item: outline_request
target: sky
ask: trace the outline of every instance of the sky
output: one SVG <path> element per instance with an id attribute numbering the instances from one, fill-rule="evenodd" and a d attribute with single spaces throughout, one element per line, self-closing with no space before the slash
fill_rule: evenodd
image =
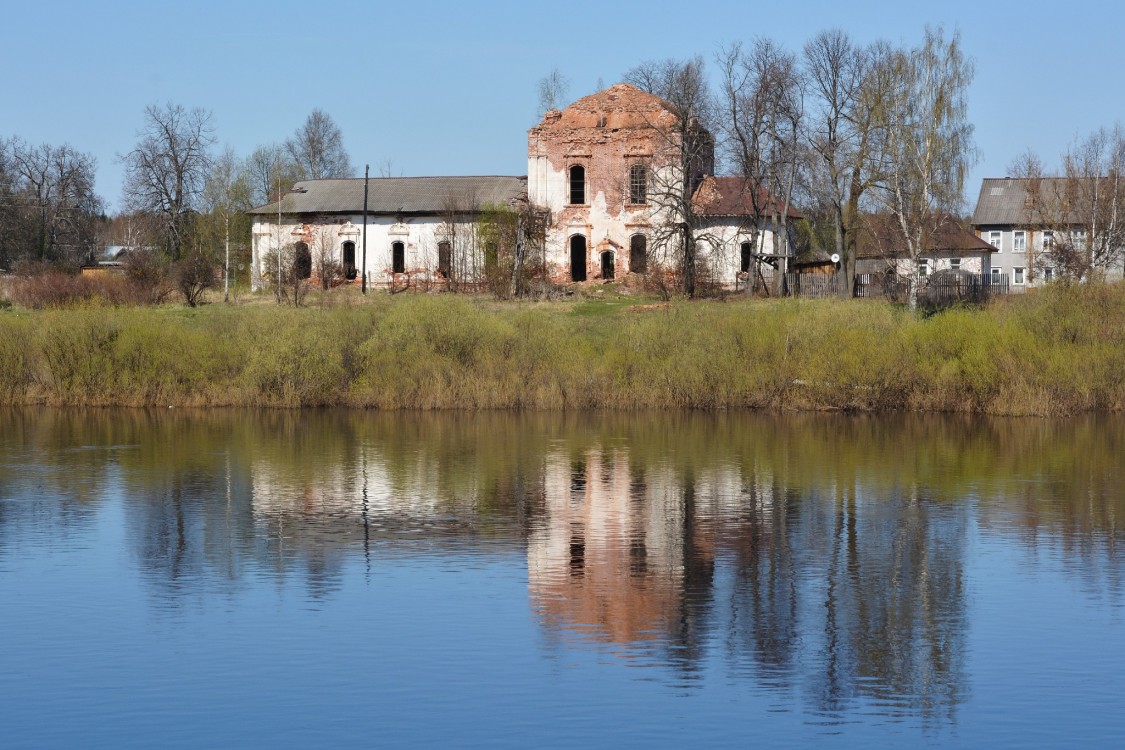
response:
<path id="1" fill-rule="evenodd" d="M 134 147 L 146 105 L 172 102 L 211 111 L 219 148 L 231 147 L 239 156 L 289 137 L 315 107 L 328 112 L 342 130 L 353 164 L 379 175 L 389 162 L 393 175 L 526 174 L 526 130 L 536 123 L 537 81 L 556 67 L 569 79 L 571 101 L 620 80 L 624 72 L 644 60 L 703 56 L 715 75 L 714 56 L 723 45 L 768 36 L 795 52 L 820 29 L 841 28 L 862 44 L 879 38 L 910 47 L 920 42 L 926 23 L 958 31 L 976 70 L 969 96 L 969 116 L 974 125 L 977 160 L 966 185 L 967 209 L 971 211 L 982 178 L 1004 176 L 1015 158 L 1030 147 L 1051 167 L 1074 139 L 1123 120 L 1125 77 L 1118 49 L 1125 8 L 1106 2 L 1001 2 L 883 3 L 714 1 L 622 3 L 569 0 L 550 4 L 500 0 L 484 3 L 278 0 L 269 4 L 203 1 L 176 4 L 12 0 L 3 11 L 5 39 L 0 48 L 0 138 L 16 136 L 33 143 L 68 144 L 98 160 L 96 188 L 111 212 L 120 207 L 122 172 L 119 156 Z"/>

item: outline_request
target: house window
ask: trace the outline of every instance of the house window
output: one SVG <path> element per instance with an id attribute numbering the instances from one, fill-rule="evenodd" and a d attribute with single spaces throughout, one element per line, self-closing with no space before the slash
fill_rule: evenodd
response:
<path id="1" fill-rule="evenodd" d="M 1043 279 L 1045 283 L 1050 283 L 1054 280 L 1053 269 L 1048 267 L 1043 269 Z"/>
<path id="2" fill-rule="evenodd" d="M 405 245 L 402 241 L 397 241 L 392 244 L 392 273 L 398 274 L 405 272 Z"/>
<path id="3" fill-rule="evenodd" d="M 1002 235 L 1001 231 L 994 231 L 989 231 L 989 243 L 998 250 L 1002 249 L 1001 248 L 1001 239 Z"/>
<path id="4" fill-rule="evenodd" d="M 569 171 L 569 203 L 572 205 L 585 205 L 586 201 L 585 182 L 585 168 L 580 165 L 573 165 Z"/>
<path id="5" fill-rule="evenodd" d="M 451 276 L 452 262 L 452 254 L 451 243 L 448 241 L 440 241 L 438 244 L 438 274 L 442 277 L 447 279 Z"/>
<path id="6" fill-rule="evenodd" d="M 1013 275 L 1013 284 L 1020 285 L 1025 285 L 1025 269 L 1022 267 L 1014 267 L 1012 271 Z"/>
<path id="7" fill-rule="evenodd" d="M 950 268 L 953 270 L 959 270 L 961 267 L 961 258 L 950 258 Z"/>
<path id="8" fill-rule="evenodd" d="M 1053 231 L 1046 230 L 1042 232 L 1041 246 L 1042 251 L 1051 251 L 1055 246 L 1055 240 Z"/>
<path id="9" fill-rule="evenodd" d="M 1002 269 L 994 266 L 991 270 L 991 281 L 992 285 L 1000 285 L 1002 282 Z"/>
<path id="10" fill-rule="evenodd" d="M 647 201 L 647 167 L 643 164 L 635 164 L 630 167 L 629 177 L 630 185 L 630 204 L 645 204 Z"/>
<path id="11" fill-rule="evenodd" d="M 644 235 L 636 234 L 631 237 L 630 242 L 630 270 L 635 273 L 645 273 L 647 270 L 647 239 Z"/>
<path id="12" fill-rule="evenodd" d="M 752 245 L 749 241 L 741 242 L 740 251 L 741 249 L 741 256 L 740 271 L 744 273 L 749 273 L 750 271 L 752 258 Z"/>
<path id="13" fill-rule="evenodd" d="M 1026 233 L 1023 231 L 1015 231 L 1013 234 L 1013 252 L 1026 252 Z"/>
<path id="14" fill-rule="evenodd" d="M 929 265 L 927 260 L 920 260 L 917 265 L 917 272 L 920 277 L 924 277 L 928 276 L 929 272 Z"/>

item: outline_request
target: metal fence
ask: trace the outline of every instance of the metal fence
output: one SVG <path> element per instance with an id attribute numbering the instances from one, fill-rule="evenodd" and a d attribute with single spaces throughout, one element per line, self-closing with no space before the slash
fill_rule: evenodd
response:
<path id="1" fill-rule="evenodd" d="M 919 290 L 919 304 L 924 307 L 945 307 L 958 303 L 980 304 L 988 301 L 992 296 L 1010 294 L 1009 283 L 1006 277 L 994 279 L 988 275 L 963 272 L 940 273 L 921 280 Z M 868 273 L 855 276 L 855 297 L 884 299 L 895 302 L 906 302 L 909 294 L 909 281 L 901 276 L 890 274 Z M 838 274 L 808 274 L 788 273 L 786 279 L 790 295 L 812 298 L 839 296 L 842 280 Z"/>

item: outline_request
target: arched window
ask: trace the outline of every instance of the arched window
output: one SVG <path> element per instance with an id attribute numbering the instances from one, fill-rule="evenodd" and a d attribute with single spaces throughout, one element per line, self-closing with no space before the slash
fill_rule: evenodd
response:
<path id="1" fill-rule="evenodd" d="M 344 241 L 342 251 L 342 258 L 345 277 L 350 280 L 355 279 L 357 275 L 356 264 L 356 252 L 355 243 L 351 241 Z"/>
<path id="2" fill-rule="evenodd" d="M 452 250 L 450 241 L 440 241 L 438 244 L 438 274 L 444 278 L 450 278 L 452 269 Z"/>
<path id="3" fill-rule="evenodd" d="M 647 238 L 641 234 L 634 234 L 630 240 L 630 271 L 634 273 L 643 273 L 647 272 Z"/>
<path id="4" fill-rule="evenodd" d="M 392 273 L 398 274 L 405 272 L 405 245 L 402 241 L 397 241 L 392 244 Z"/>
<path id="5" fill-rule="evenodd" d="M 312 258 L 308 244 L 304 242 L 299 242 L 295 244 L 294 255 L 294 270 L 298 279 L 307 279 L 311 277 L 312 271 Z"/>
<path id="6" fill-rule="evenodd" d="M 746 273 L 750 272 L 752 255 L 752 245 L 749 241 L 741 242 L 741 260 L 740 271 Z"/>
<path id="7" fill-rule="evenodd" d="M 575 165 L 569 168 L 569 203 L 572 205 L 585 205 L 586 201 L 585 180 L 585 168 L 581 165 Z"/>
<path id="8" fill-rule="evenodd" d="M 630 204 L 643 204 L 647 203 L 647 169 L 646 165 L 637 163 L 631 166 L 629 172 L 629 183 L 630 187 L 629 200 Z"/>
<path id="9" fill-rule="evenodd" d="M 586 254 L 586 238 L 582 235 L 573 235 L 570 240 L 571 277 L 573 281 L 585 281 L 587 277 Z"/>

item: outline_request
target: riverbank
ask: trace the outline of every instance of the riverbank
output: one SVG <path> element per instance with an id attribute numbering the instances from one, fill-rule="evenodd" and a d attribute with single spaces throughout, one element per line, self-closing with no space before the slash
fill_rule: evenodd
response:
<path id="1" fill-rule="evenodd" d="M 881 302 L 825 300 L 719 301 L 636 304 L 619 299 L 573 303 L 504 303 L 458 295 L 382 295 L 323 307 L 279 308 L 271 305 L 134 308 L 95 307 L 53 311 L 0 310 L 0 403 L 156 407 L 182 406 L 347 407 L 389 409 L 559 409 L 721 408 L 962 411 L 1006 415 L 1050 415 L 1125 410 L 1125 285 L 1110 286 L 1052 287 L 998 301 L 985 309 L 952 310 L 923 319 Z"/>

